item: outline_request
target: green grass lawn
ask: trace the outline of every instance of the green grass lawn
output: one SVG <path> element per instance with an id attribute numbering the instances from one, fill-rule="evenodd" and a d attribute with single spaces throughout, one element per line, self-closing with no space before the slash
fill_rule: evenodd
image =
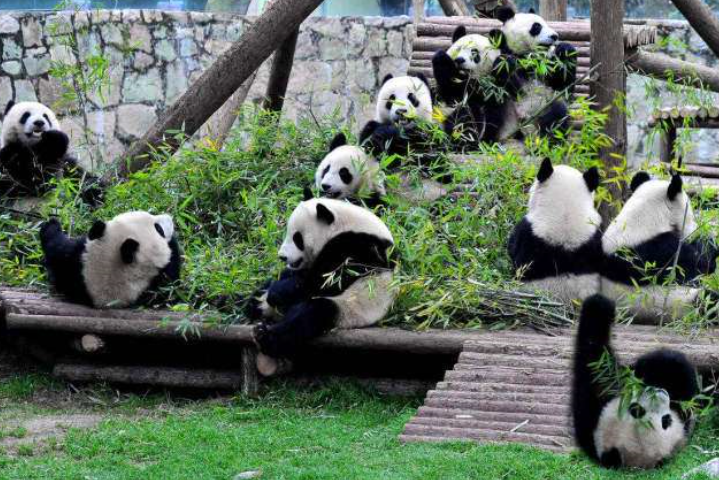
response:
<path id="1" fill-rule="evenodd" d="M 235 399 L 177 400 L 162 395 L 144 396 L 123 394 L 123 400 L 112 402 L 112 389 L 95 395 L 96 410 L 107 416 L 96 428 L 69 431 L 65 439 L 41 448 L 25 448 L 19 453 L 0 453 L 0 479 L 233 479 L 238 473 L 261 469 L 263 479 L 456 479 L 678 479 L 685 472 L 717 455 L 719 444 L 711 421 L 705 421 L 690 446 L 673 462 L 661 470 L 648 473 L 606 471 L 598 468 L 579 454 L 557 455 L 522 446 L 482 446 L 469 443 L 401 445 L 397 438 L 404 424 L 414 413 L 422 399 L 390 398 L 372 393 L 346 382 L 334 382 L 324 386 L 301 388 L 295 385 L 276 384 L 258 400 Z M 38 407 L 24 400 L 33 389 L 17 379 L 0 383 L 0 398 L 4 397 L 0 420 L 58 412 L 49 406 Z"/>

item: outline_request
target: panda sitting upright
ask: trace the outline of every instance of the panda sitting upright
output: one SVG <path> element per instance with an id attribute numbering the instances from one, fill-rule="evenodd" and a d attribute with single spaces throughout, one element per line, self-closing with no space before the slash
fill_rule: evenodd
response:
<path id="1" fill-rule="evenodd" d="M 180 278 L 181 257 L 172 219 L 169 215 L 152 215 L 146 212 L 138 211 L 120 214 L 107 223 L 97 220 L 86 237 L 70 238 L 63 232 L 59 222 L 55 218 L 43 224 L 40 231 L 40 238 L 49 279 L 55 290 L 70 301 L 100 308 L 121 308 L 151 300 L 158 288 Z"/>
<path id="2" fill-rule="evenodd" d="M 491 107 L 499 110 L 488 113 L 489 118 L 500 119 L 498 127 L 500 139 L 510 138 L 513 134 L 522 137 L 524 127 L 531 125 L 538 127 L 540 134 L 549 135 L 556 128 L 567 128 L 569 121 L 567 105 L 561 98 L 555 99 L 557 92 L 569 91 L 576 80 L 576 50 L 570 43 L 558 43 L 558 34 L 546 24 L 543 18 L 533 13 L 516 13 L 509 7 L 501 7 L 498 11 L 497 18 L 503 22 L 500 32 L 491 32 L 490 37 L 498 36 L 499 46 L 509 65 L 511 76 L 506 83 L 508 94 L 507 100 L 499 105 Z M 545 64 L 547 72 L 539 71 L 534 67 L 538 64 Z"/>
<path id="3" fill-rule="evenodd" d="M 596 167 L 592 167 L 583 174 L 570 166 L 560 165 L 554 167 L 549 159 L 544 159 L 529 193 L 528 212 L 515 227 L 509 239 L 508 250 L 516 272 L 529 288 L 549 292 L 565 302 L 584 298 L 598 292 L 600 287 L 599 265 L 601 261 L 600 232 L 601 217 L 594 206 L 593 193 L 599 185 L 599 173 Z"/>
<path id="4" fill-rule="evenodd" d="M 273 359 L 293 358 L 308 342 L 334 328 L 358 328 L 373 325 L 387 315 L 395 296 L 395 290 L 391 284 L 393 277 L 393 263 L 389 256 L 394 243 L 393 237 L 383 222 L 369 210 L 344 201 L 329 199 L 310 199 L 300 203 L 289 218 L 286 236 L 279 251 L 279 257 L 288 265 L 278 281 L 269 282 L 250 303 L 249 317 L 266 320 L 255 327 L 254 336 L 262 354 Z"/>
<path id="5" fill-rule="evenodd" d="M 611 347 L 611 329 L 615 316 L 614 303 L 600 295 L 594 295 L 584 302 L 580 317 L 574 356 L 572 393 L 572 416 L 577 443 L 584 452 L 604 467 L 613 468 L 625 467 L 644 468 L 656 468 L 686 445 L 694 427 L 694 417 L 681 408 L 681 402 L 688 402 L 699 394 L 696 369 L 681 352 L 667 349 L 658 349 L 642 355 L 633 367 L 635 377 L 642 381 L 644 387 L 641 391 L 627 392 L 631 397 L 620 395 L 616 387 L 623 388 L 618 377 L 600 378 L 608 371 L 610 376 L 616 374 L 616 359 Z"/>
<path id="6" fill-rule="evenodd" d="M 41 196 L 49 190 L 50 179 L 63 175 L 73 175 L 77 176 L 82 174 L 75 159 L 68 155 L 69 138 L 60 128 L 60 124 L 52 110 L 39 102 L 17 102 L 9 101 L 4 113 L 0 146 L 0 193 L 7 197 L 20 196 Z M 95 184 L 92 190 L 86 188 L 83 192 L 83 198 L 90 203 L 94 203 L 99 193 Z"/>
<path id="7" fill-rule="evenodd" d="M 354 202 L 361 202 L 371 208 L 381 203 L 382 199 L 386 192 L 379 163 L 376 159 L 372 158 L 360 147 L 347 145 L 347 139 L 343 133 L 338 133 L 330 144 L 329 152 L 320 163 L 316 171 L 315 178 L 316 187 L 320 190 L 322 196 L 341 200 L 345 199 Z"/>

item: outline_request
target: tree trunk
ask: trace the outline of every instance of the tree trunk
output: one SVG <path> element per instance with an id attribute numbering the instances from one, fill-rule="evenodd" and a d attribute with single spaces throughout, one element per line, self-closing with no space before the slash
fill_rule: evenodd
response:
<path id="1" fill-rule="evenodd" d="M 200 136 L 203 137 L 207 136 L 213 139 L 218 148 L 222 147 L 236 119 L 240 116 L 242 107 L 256 77 L 257 72 L 254 72 L 218 111 L 213 114 L 211 118 L 207 121 L 200 131 Z"/>
<path id="2" fill-rule="evenodd" d="M 446 16 L 471 16 L 470 12 L 463 0 L 438 0 Z"/>
<path id="3" fill-rule="evenodd" d="M 637 50 L 627 55 L 627 63 L 630 69 L 644 75 L 653 77 L 662 80 L 667 80 L 667 72 L 671 72 L 673 79 L 678 82 L 685 82 L 698 88 L 702 85 L 716 92 L 719 92 L 719 70 L 702 65 L 676 59 L 667 55 L 659 53 L 651 53 L 640 50 Z"/>
<path id="4" fill-rule="evenodd" d="M 567 0 L 540 0 L 539 7 L 541 16 L 548 21 L 567 21 Z"/>
<path id="5" fill-rule="evenodd" d="M 613 146 L 600 149 L 600 157 L 609 181 L 615 175 L 614 168 L 622 165 L 626 154 L 626 117 L 623 104 L 625 100 L 626 82 L 624 67 L 624 49 L 623 34 L 624 0 L 604 0 L 600 2 L 592 2 L 591 19 L 591 65 L 595 70 L 596 80 L 591 85 L 591 93 L 594 97 L 598 110 L 608 110 L 609 115 L 604 131 L 613 141 Z M 602 205 L 600 211 L 605 224 L 616 212 L 617 202 L 621 197 L 622 187 L 614 182 L 608 182 L 612 201 Z"/>
<path id="6" fill-rule="evenodd" d="M 292 70 L 295 51 L 299 33 L 299 29 L 295 29 L 292 33 L 275 52 L 265 97 L 263 103 L 263 108 L 270 111 L 281 113 L 291 72 Z"/>
<path id="7" fill-rule="evenodd" d="M 716 56 L 719 57 L 719 21 L 710 7 L 703 0 L 671 0 L 674 4 L 709 47 Z"/>
<path id="8" fill-rule="evenodd" d="M 424 17 L 424 10 L 425 0 L 413 0 L 413 21 L 415 26 L 420 23 L 421 23 Z"/>
<path id="9" fill-rule="evenodd" d="M 181 139 L 169 132 L 180 131 L 186 136 L 192 136 L 261 65 L 281 43 L 285 41 L 314 10 L 323 0 L 278 0 L 269 5 L 266 11 L 251 24 L 239 39 L 210 66 L 167 111 L 159 121 L 146 133 L 144 137 L 133 144 L 117 163 L 115 175 L 123 178 L 130 173 L 142 169 L 151 161 L 150 152 L 166 143 L 165 152 L 170 155 L 181 145 Z M 107 174 L 112 176 L 113 172 Z"/>

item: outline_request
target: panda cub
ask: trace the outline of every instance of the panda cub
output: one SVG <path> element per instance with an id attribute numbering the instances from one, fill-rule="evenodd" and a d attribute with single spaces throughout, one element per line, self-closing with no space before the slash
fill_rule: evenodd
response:
<path id="1" fill-rule="evenodd" d="M 635 376 L 645 384 L 644 391 L 630 399 L 628 405 L 618 396 L 607 391 L 596 375 L 596 363 L 608 359 L 612 364 L 617 362 L 611 347 L 610 336 L 615 316 L 614 303 L 600 295 L 594 295 L 586 300 L 582 307 L 575 347 L 572 392 L 572 411 L 576 442 L 586 454 L 603 466 L 610 468 L 628 467 L 653 468 L 660 466 L 686 445 L 694 427 L 693 417 L 680 409 L 680 402 L 688 401 L 699 394 L 696 369 L 681 352 L 667 349 L 655 350 L 640 357 L 633 367 Z"/>
<path id="2" fill-rule="evenodd" d="M 320 163 L 315 174 L 315 180 L 316 186 L 324 197 L 338 199 L 346 199 L 353 202 L 362 202 L 371 208 L 381 203 L 381 199 L 386 193 L 379 162 L 367 155 L 361 147 L 347 145 L 347 139 L 343 133 L 339 133 L 332 141 L 329 148 L 329 152 Z"/>
<path id="3" fill-rule="evenodd" d="M 41 196 L 49 190 L 49 183 L 51 179 L 61 175 L 83 175 L 75 159 L 68 155 L 69 137 L 60 129 L 60 125 L 52 110 L 39 102 L 17 102 L 9 101 L 5 109 L 0 140 L 0 192 L 7 196 Z M 82 195 L 89 203 L 93 203 L 99 193 L 95 186 L 94 191 Z"/>
<path id="4" fill-rule="evenodd" d="M 393 275 L 390 251 L 394 244 L 393 237 L 383 222 L 369 210 L 343 201 L 328 199 L 311 199 L 300 203 L 289 218 L 286 236 L 279 250 L 279 257 L 288 266 L 279 279 L 262 288 L 250 305 L 250 317 L 267 320 L 255 327 L 254 337 L 262 354 L 274 358 L 291 358 L 308 342 L 334 328 L 356 328 L 369 326 L 381 320 L 388 312 L 394 300 L 395 290 L 391 284 Z"/>
<path id="5" fill-rule="evenodd" d="M 540 134 L 549 135 L 556 128 L 566 128 L 569 123 L 567 104 L 562 99 L 552 100 L 557 92 L 567 89 L 576 81 L 576 50 L 570 43 L 558 43 L 558 34 L 546 24 L 543 18 L 533 13 L 516 13 L 510 7 L 503 7 L 498 10 L 497 18 L 503 23 L 500 32 L 490 34 L 490 36 L 498 35 L 499 46 L 511 70 L 511 77 L 506 83 L 508 94 L 507 100 L 495 106 L 490 105 L 492 112 L 488 113 L 491 118 L 500 120 L 498 127 L 500 139 L 510 138 L 514 134 L 522 136 L 527 123 L 537 126 Z M 527 60 L 531 56 L 546 60 L 547 72 L 541 72 L 532 65 L 526 66 Z"/>
<path id="6" fill-rule="evenodd" d="M 366 148 L 373 156 L 378 157 L 383 153 L 390 155 L 395 154 L 406 156 L 411 152 L 426 153 L 430 146 L 430 138 L 425 130 L 427 125 L 433 123 L 433 101 L 429 84 L 425 75 L 393 77 L 390 73 L 384 79 L 377 98 L 376 107 L 376 118 L 365 125 L 360 134 L 360 145 Z"/>
<path id="7" fill-rule="evenodd" d="M 583 174 L 570 166 L 560 165 L 554 167 L 549 159 L 544 159 L 529 193 L 528 213 L 515 227 L 509 239 L 508 249 L 514 268 L 528 287 L 549 292 L 566 302 L 576 299 L 582 299 L 599 291 L 600 281 L 597 271 L 601 256 L 600 242 L 601 236 L 600 228 L 601 218 L 594 206 L 594 192 L 599 184 L 599 173 L 596 167 L 592 167 Z"/>
<path id="8" fill-rule="evenodd" d="M 57 220 L 53 219 L 43 224 L 40 231 L 40 238 L 49 279 L 55 290 L 71 301 L 99 308 L 127 307 L 150 299 L 159 287 L 180 278 L 181 257 L 172 219 L 169 215 L 152 215 L 146 212 L 137 211 L 120 214 L 108 222 L 95 221 L 87 236 L 72 238 L 66 236 Z"/>
<path id="9" fill-rule="evenodd" d="M 606 258 L 602 270 L 602 292 L 614 300 L 629 304 L 630 310 L 640 318 L 653 320 L 662 315 L 681 316 L 699 296 L 700 290 L 691 285 L 700 275 L 713 273 L 715 269 L 717 252 L 713 246 L 701 240 L 687 240 L 697 229 L 693 210 L 688 196 L 682 189 L 682 178 L 676 174 L 669 180 L 652 180 L 646 172 L 638 172 L 633 178 L 630 185 L 632 193 L 617 217 L 608 226 L 602 238 L 602 249 Z M 675 259 L 678 268 L 673 270 Z"/>

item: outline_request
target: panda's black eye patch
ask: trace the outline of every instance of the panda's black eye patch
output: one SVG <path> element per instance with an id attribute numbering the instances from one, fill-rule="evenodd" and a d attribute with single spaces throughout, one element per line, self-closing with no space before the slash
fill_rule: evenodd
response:
<path id="1" fill-rule="evenodd" d="M 419 101 L 413 92 L 408 95 L 408 100 L 410 101 L 415 108 L 419 106 Z"/>
<path id="2" fill-rule="evenodd" d="M 542 30 L 542 26 L 540 23 L 536 23 L 536 21 L 532 26 L 529 33 L 533 36 L 536 36 L 540 34 Z"/>
<path id="3" fill-rule="evenodd" d="M 304 250 L 304 240 L 302 235 L 300 232 L 296 232 L 293 236 L 293 241 L 298 249 L 302 251 Z"/>
<path id="4" fill-rule="evenodd" d="M 30 116 L 30 112 L 26 112 L 21 116 L 20 121 L 20 123 L 24 125 L 26 123 Z"/>
<path id="5" fill-rule="evenodd" d="M 645 408 L 638 403 L 637 404 L 636 402 L 631 404 L 629 408 L 629 412 L 633 418 L 637 419 L 641 419 L 646 413 L 646 412 Z"/>
<path id="6" fill-rule="evenodd" d="M 339 171 L 339 175 L 342 181 L 346 184 L 350 184 L 353 178 L 353 177 L 348 168 L 344 167 Z"/>
<path id="7" fill-rule="evenodd" d="M 160 224 L 156 223 L 154 225 L 155 229 L 160 236 L 165 237 L 165 233 L 164 230 Z"/>
<path id="8" fill-rule="evenodd" d="M 47 114 L 43 114 L 44 119 L 45 118 L 49 125 L 50 124 L 51 126 L 51 122 L 49 116 Z"/>
<path id="9" fill-rule="evenodd" d="M 326 176 L 330 169 L 330 166 L 327 166 L 323 171 L 321 176 L 324 177 Z"/>
<path id="10" fill-rule="evenodd" d="M 480 53 L 478 49 L 472 49 L 471 53 L 472 59 L 474 63 L 479 63 L 480 61 Z"/>
<path id="11" fill-rule="evenodd" d="M 388 99 L 388 100 L 386 104 L 386 108 L 387 110 L 391 110 L 392 106 L 394 103 L 396 99 L 396 97 L 393 93 Z"/>
<path id="12" fill-rule="evenodd" d="M 665 430 L 671 427 L 671 426 L 673 422 L 672 418 L 670 414 L 667 414 L 662 417 L 662 428 Z"/>

